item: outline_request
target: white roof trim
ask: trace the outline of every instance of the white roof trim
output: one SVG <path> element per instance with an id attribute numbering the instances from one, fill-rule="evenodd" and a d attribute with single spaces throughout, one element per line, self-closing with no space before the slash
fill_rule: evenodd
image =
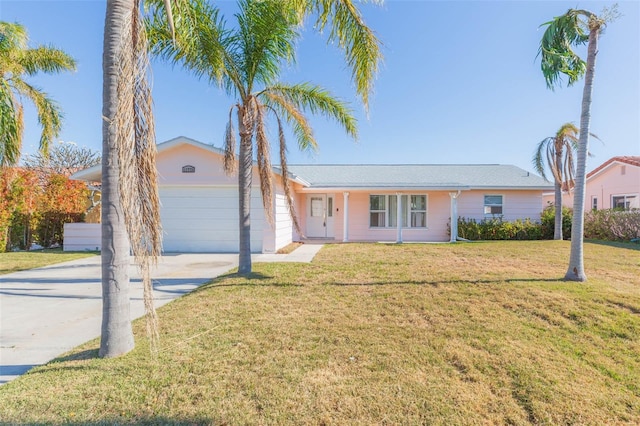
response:
<path id="1" fill-rule="evenodd" d="M 224 156 L 224 150 L 208 144 L 183 136 L 180 136 L 158 144 L 157 145 L 157 152 L 160 153 L 181 145 L 189 145 L 206 150 L 219 155 Z M 87 181 L 101 181 L 102 164 L 99 164 L 77 172 L 71 175 L 70 178 L 74 180 Z M 290 173 L 290 179 L 304 186 L 309 186 L 309 183 L 298 177 Z M 281 175 L 280 169 L 277 167 L 277 174 Z M 255 160 L 252 164 L 256 165 Z"/>

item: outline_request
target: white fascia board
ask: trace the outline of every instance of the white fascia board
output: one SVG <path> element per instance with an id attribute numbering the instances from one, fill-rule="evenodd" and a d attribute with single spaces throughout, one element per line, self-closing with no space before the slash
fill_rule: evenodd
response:
<path id="1" fill-rule="evenodd" d="M 102 164 L 98 164 L 83 170 L 77 171 L 79 172 L 73 173 L 70 177 L 70 179 L 88 182 L 101 182 Z"/>
<path id="2" fill-rule="evenodd" d="M 306 187 L 299 190 L 299 192 L 312 193 L 351 192 L 369 192 L 373 191 L 396 192 L 394 191 L 403 192 L 430 191 L 457 191 L 459 190 L 464 191 L 472 189 L 467 186 L 434 187 L 424 186 L 412 186 L 408 187 L 388 186 L 351 186 L 347 187 L 341 186 L 318 186 L 316 187 Z"/>
<path id="3" fill-rule="evenodd" d="M 554 186 L 473 186 L 467 188 L 470 190 L 515 190 L 522 191 L 531 190 L 550 191 L 554 191 Z"/>

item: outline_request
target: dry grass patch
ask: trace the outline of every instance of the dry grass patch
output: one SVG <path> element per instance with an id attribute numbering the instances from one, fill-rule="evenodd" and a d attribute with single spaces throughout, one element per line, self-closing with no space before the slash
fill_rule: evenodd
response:
<path id="1" fill-rule="evenodd" d="M 12 252 L 0 253 L 0 275 L 24 270 L 42 267 L 54 264 L 87 257 L 95 256 L 97 252 L 64 252 L 60 249 L 48 249 L 44 250 Z"/>
<path id="2" fill-rule="evenodd" d="M 111 360 L 95 359 L 97 342 L 89 343 L 66 358 L 39 368 L 0 389 L 0 420 L 18 423 L 252 424 L 640 424 L 640 308 L 639 251 L 631 246 L 586 245 L 587 284 L 562 283 L 570 246 L 565 242 L 493 242 L 449 245 L 400 245 L 346 244 L 326 246 L 311 264 L 255 264 L 255 272 L 249 279 L 230 274 L 160 309 L 163 348 L 156 360 L 149 355 L 143 323 L 136 323 L 137 347 L 129 356 Z"/>

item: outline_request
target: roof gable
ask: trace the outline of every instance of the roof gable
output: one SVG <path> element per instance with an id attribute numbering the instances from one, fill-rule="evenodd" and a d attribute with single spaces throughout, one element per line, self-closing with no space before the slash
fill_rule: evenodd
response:
<path id="1" fill-rule="evenodd" d="M 587 180 L 601 173 L 604 173 L 608 169 L 616 164 L 622 164 L 640 167 L 640 156 L 617 156 L 611 158 L 603 163 L 587 174 Z"/>

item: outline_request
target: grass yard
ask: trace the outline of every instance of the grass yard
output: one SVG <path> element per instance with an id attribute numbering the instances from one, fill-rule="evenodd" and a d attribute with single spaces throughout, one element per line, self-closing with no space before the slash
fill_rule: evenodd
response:
<path id="1" fill-rule="evenodd" d="M 212 424 L 216 425 L 309 424 L 317 425 L 424 424 L 445 425 L 468 424 L 640 424 L 640 252 L 638 245 L 585 244 L 585 261 L 589 281 L 583 284 L 562 282 L 569 253 L 569 242 L 538 241 L 429 245 L 338 244 L 326 246 L 311 264 L 256 264 L 250 280 L 229 274 L 160 309 L 162 349 L 155 359 L 149 352 L 143 320 L 135 323 L 137 346 L 132 353 L 114 360 L 96 359 L 98 341 L 89 342 L 75 351 L 0 388 L 0 424 Z"/>
<path id="2" fill-rule="evenodd" d="M 37 268 L 54 264 L 96 255 L 96 252 L 63 252 L 62 249 L 44 249 L 46 250 L 25 251 L 0 253 L 0 275 L 30 269 Z"/>

